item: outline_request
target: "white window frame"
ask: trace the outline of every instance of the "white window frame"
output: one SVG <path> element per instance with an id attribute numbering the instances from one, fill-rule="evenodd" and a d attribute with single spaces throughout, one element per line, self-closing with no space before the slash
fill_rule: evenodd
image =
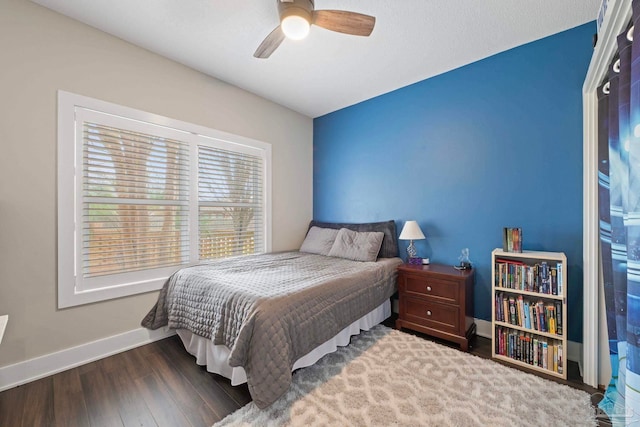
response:
<path id="1" fill-rule="evenodd" d="M 63 91 L 58 91 L 58 282 L 58 308 L 64 308 L 153 291 L 160 289 L 171 273 L 183 267 L 171 267 L 104 276 L 88 287 L 82 283 L 80 250 L 81 234 L 76 228 L 82 212 L 82 168 L 76 164 L 82 157 L 82 138 L 77 135 L 76 122 L 78 117 L 89 116 L 97 112 L 115 116 L 118 120 L 127 119 L 135 122 L 138 130 L 150 127 L 157 130 L 159 125 L 168 136 L 188 143 L 192 161 L 197 165 L 197 146 L 202 145 L 258 155 L 264 159 L 264 231 L 264 251 L 271 252 L 271 172 L 272 166 L 271 144 L 131 108 Z M 198 167 L 190 167 L 190 206 L 188 231 L 190 235 L 189 265 L 197 263 L 199 255 L 198 244 Z"/>

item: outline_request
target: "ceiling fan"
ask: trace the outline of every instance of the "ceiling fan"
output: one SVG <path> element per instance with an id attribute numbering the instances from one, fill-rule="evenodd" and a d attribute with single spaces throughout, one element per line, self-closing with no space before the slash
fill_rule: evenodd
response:
<path id="1" fill-rule="evenodd" d="M 375 24 L 375 17 L 354 12 L 339 10 L 314 10 L 314 0 L 277 0 L 280 23 L 263 41 L 254 53 L 255 58 L 267 58 L 275 51 L 285 38 L 297 40 L 305 38 L 308 34 L 312 24 L 329 30 L 351 35 L 370 36 Z"/>

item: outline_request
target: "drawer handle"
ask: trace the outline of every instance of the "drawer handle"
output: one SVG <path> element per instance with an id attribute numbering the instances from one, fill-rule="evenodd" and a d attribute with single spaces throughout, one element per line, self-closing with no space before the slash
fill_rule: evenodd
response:
<path id="1" fill-rule="evenodd" d="M 431 286 L 427 286 L 426 289 L 426 290 L 430 292 L 432 290 Z"/>
<path id="2" fill-rule="evenodd" d="M 429 310 L 427 310 L 427 315 L 430 316 L 432 315 L 432 312 Z"/>

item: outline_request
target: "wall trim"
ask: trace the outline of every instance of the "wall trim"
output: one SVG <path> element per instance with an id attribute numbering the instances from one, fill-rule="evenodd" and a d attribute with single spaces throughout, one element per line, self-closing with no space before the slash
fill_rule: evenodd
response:
<path id="1" fill-rule="evenodd" d="M 175 335 L 175 331 L 167 328 L 162 328 L 154 331 L 143 328 L 138 328 L 133 330 L 73 347 L 0 368 L 0 392 L 33 381 L 91 362 L 156 341 Z"/>
<path id="2" fill-rule="evenodd" d="M 0 392 L 15 387 L 79 366 L 153 342 L 175 335 L 175 331 L 165 327 L 157 330 L 150 330 L 143 328 L 138 328 L 130 331 L 52 353 L 0 368 Z M 567 359 L 578 362 L 582 375 L 582 344 L 568 340 L 568 348 Z M 486 338 L 491 339 L 492 325 L 491 321 L 476 318 L 476 335 Z"/>
<path id="3" fill-rule="evenodd" d="M 571 341 L 567 341 L 567 359 L 578 363 L 581 374 L 582 372 L 582 360 L 583 344 L 581 343 Z M 492 339 L 492 322 L 486 320 L 475 318 L 474 320 L 476 324 L 476 333 L 477 335 L 485 338 Z"/>
<path id="4" fill-rule="evenodd" d="M 485 338 L 492 339 L 492 323 L 493 322 L 482 319 L 475 318 L 474 320 L 476 324 L 476 333 L 477 335 Z"/>

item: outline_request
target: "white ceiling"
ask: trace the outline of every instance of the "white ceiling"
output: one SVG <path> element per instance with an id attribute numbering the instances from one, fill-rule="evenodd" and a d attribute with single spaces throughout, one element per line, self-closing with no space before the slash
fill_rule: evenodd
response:
<path id="1" fill-rule="evenodd" d="M 314 118 L 376 96 L 459 67 L 508 49 L 595 20 L 601 0 L 316 0 L 316 9 L 343 9 L 372 15 L 378 18 L 371 37 L 348 36 L 313 26 L 309 37 L 301 41 L 285 40 L 269 59 L 255 59 L 253 52 L 270 31 L 278 25 L 277 0 L 32 0 L 37 3 L 147 49 Z"/>

